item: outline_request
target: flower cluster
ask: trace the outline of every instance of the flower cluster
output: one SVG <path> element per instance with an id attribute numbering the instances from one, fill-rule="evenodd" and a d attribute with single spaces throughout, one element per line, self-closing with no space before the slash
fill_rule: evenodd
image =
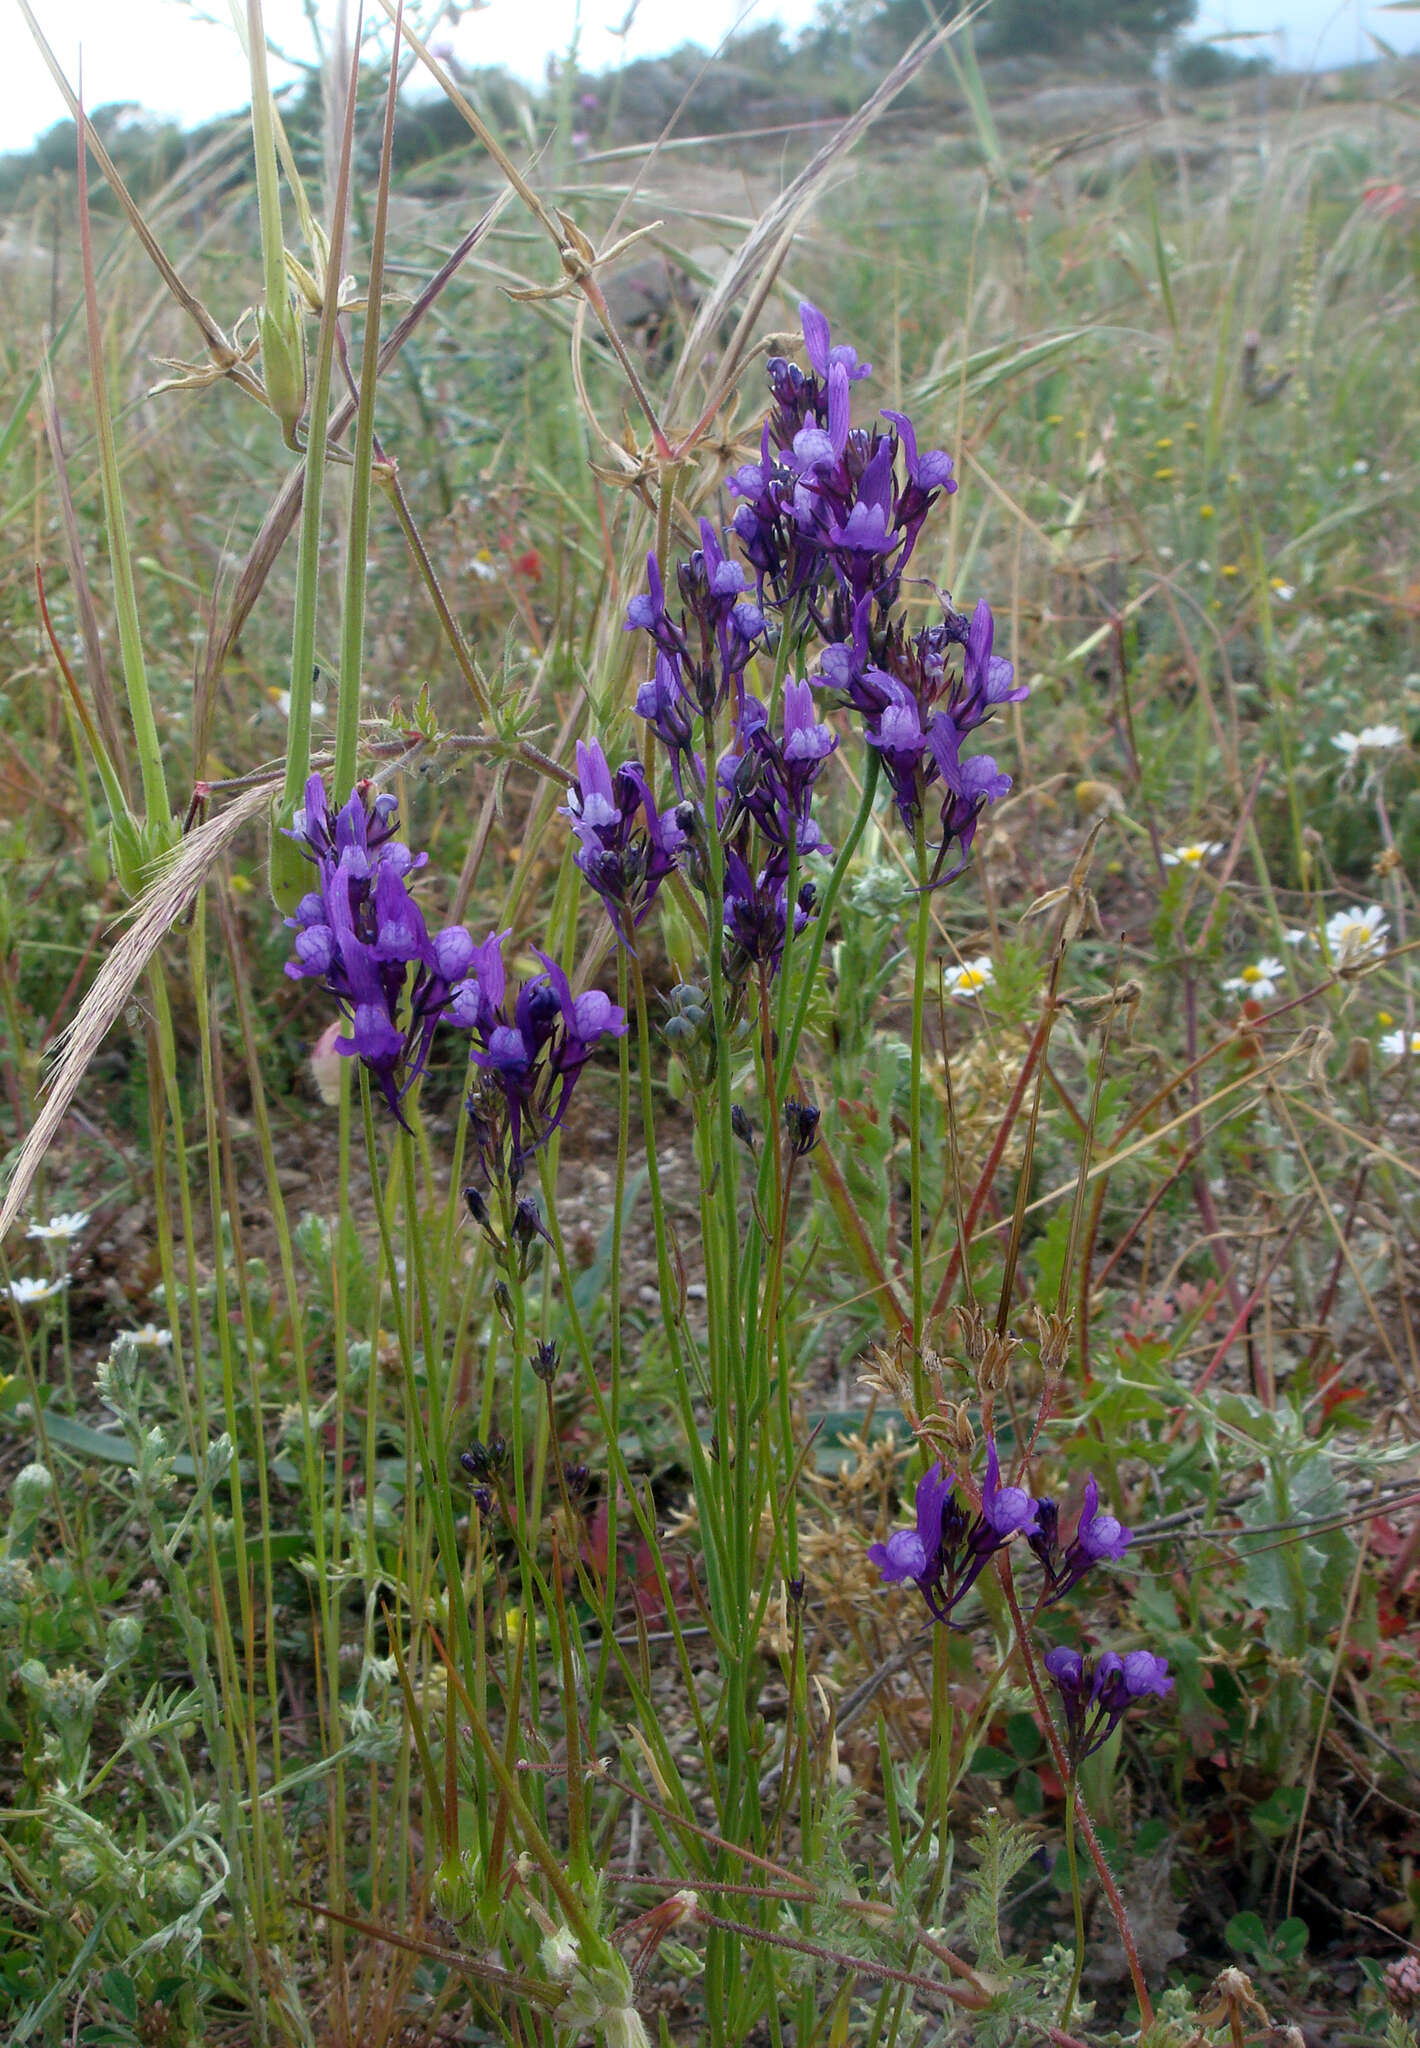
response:
<path id="1" fill-rule="evenodd" d="M 647 914 L 662 881 L 674 870 L 685 835 L 673 814 L 660 814 L 640 764 L 629 760 L 612 773 L 598 741 L 576 743 L 578 780 L 564 815 L 570 819 L 579 844 L 574 862 L 604 904 L 619 938 L 629 946 L 632 931 Z"/>
<path id="2" fill-rule="evenodd" d="M 1072 1770 L 1107 1741 L 1132 1703 L 1144 1697 L 1165 1697 L 1174 1685 L 1165 1659 L 1142 1649 L 1122 1655 L 1106 1650 L 1094 1660 L 1093 1672 L 1088 1673 L 1082 1652 L 1064 1645 L 1048 1650 L 1043 1661 L 1059 1695 L 1066 1723 L 1065 1748 Z"/>
<path id="3" fill-rule="evenodd" d="M 1008 793 L 1012 783 L 989 755 L 962 757 L 963 744 L 1002 704 L 1023 700 L 1029 690 L 1015 684 L 1013 664 L 994 653 L 994 616 L 983 599 L 969 619 L 947 606 L 941 621 L 910 635 L 899 621 L 874 634 L 865 604 L 854 610 L 851 633 L 824 650 L 815 681 L 862 715 L 865 740 L 877 750 L 905 828 L 914 832 L 932 790 L 940 790 L 941 810 L 932 880 L 952 879 L 964 865 L 982 808 Z M 948 871 L 946 863 L 954 844 L 961 855 Z M 961 649 L 961 669 L 953 667 L 956 650 Z"/>
<path id="4" fill-rule="evenodd" d="M 973 1513 L 955 1498 L 956 1478 L 938 1462 L 919 1480 L 915 1496 L 916 1526 L 895 1532 L 886 1542 L 869 1547 L 868 1557 L 881 1571 L 885 1584 L 914 1583 L 935 1619 L 953 1626 L 951 1615 L 992 1556 L 1018 1532 L 1032 1539 L 1039 1529 L 1039 1507 L 1022 1488 L 1002 1485 L 994 1440 L 988 1440 L 987 1472 L 979 1511 Z"/>
<path id="5" fill-rule="evenodd" d="M 917 831 L 930 792 L 940 796 L 940 822 L 928 880 L 948 879 L 964 865 L 980 813 L 1011 787 L 990 756 L 963 756 L 966 738 L 1002 704 L 1024 698 L 1009 662 L 993 652 L 994 620 L 984 601 L 970 618 L 945 605 L 940 621 L 911 634 L 896 612 L 905 572 L 932 506 L 956 486 L 947 454 L 919 448 L 913 423 L 903 412 L 885 411 L 870 425 L 852 425 L 852 387 L 871 374 L 850 346 L 834 345 L 823 313 L 805 301 L 800 310 L 808 368 L 774 357 L 767 367 L 772 403 L 762 429 L 760 460 L 737 468 L 727 486 L 738 502 L 728 534 L 701 520 L 699 547 L 678 565 L 670 597 L 655 557 L 647 557 L 647 589 L 627 609 L 626 628 L 647 632 L 656 649 L 654 672 L 639 688 L 635 707 L 667 752 L 677 798 L 673 845 L 634 763 L 620 771 L 619 798 L 597 759 L 579 760 L 579 788 L 568 810 L 582 844 L 578 857 L 624 940 L 636 915 L 619 866 L 624 847 L 634 848 L 635 887 L 650 893 L 649 864 L 677 862 L 705 888 L 707 825 L 723 846 L 723 918 L 730 975 L 779 966 L 789 931 L 802 929 L 813 911 L 813 892 L 795 879 L 799 860 L 832 851 L 811 813 L 817 777 L 838 742 L 814 706 L 816 691 L 859 715 L 865 742 L 877 752 L 907 829 Z M 779 711 L 760 702 L 745 684 L 750 660 L 773 647 L 783 677 Z M 728 706 L 728 749 L 708 762 L 696 750 L 699 719 L 708 756 L 717 753 L 716 723 Z M 737 542 L 749 569 L 727 552 Z"/>
<path id="6" fill-rule="evenodd" d="M 731 524 L 757 574 L 760 599 L 784 610 L 800 605 L 826 639 L 841 638 L 856 607 L 869 599 L 883 618 L 898 599 L 902 577 L 925 520 L 939 495 L 956 490 L 951 458 L 940 450 L 919 453 L 912 421 L 904 414 L 885 411 L 888 428 L 851 426 L 851 385 L 872 374 L 851 347 L 831 345 L 828 322 L 818 309 L 803 301 L 800 312 L 809 372 L 778 357 L 769 359 L 768 377 L 774 405 L 762 431 L 760 461 L 741 466 L 729 479 L 729 491 L 741 501 Z"/>
<path id="7" fill-rule="evenodd" d="M 601 1038 L 623 1036 L 627 1027 L 625 1012 L 595 987 L 574 997 L 566 975 L 558 964 L 539 951 L 544 971 L 523 984 L 510 1008 L 502 947 L 508 932 L 492 935 L 470 954 L 471 971 L 452 993 L 450 1021 L 472 1033 L 471 1059 L 482 1077 L 469 1099 L 468 1110 L 484 1167 L 491 1180 L 505 1180 L 515 1188 L 527 1158 L 561 1124 L 578 1077 Z"/>
<path id="8" fill-rule="evenodd" d="M 730 696 L 742 697 L 744 669 L 765 631 L 764 611 L 748 595 L 753 581 L 739 563 L 727 556 L 711 522 L 700 520 L 701 546 L 678 565 L 676 575 L 682 608 L 676 618 L 668 606 L 656 556 L 647 556 L 648 591 L 631 601 L 625 621 L 627 630 L 645 629 L 672 670 L 677 687 L 688 690 L 702 717 L 712 718 Z"/>
<path id="9" fill-rule="evenodd" d="M 339 1053 L 359 1058 L 395 1115 L 402 1121 L 401 1099 L 426 1065 L 436 1026 L 451 1013 L 453 989 L 468 973 L 476 948 L 465 926 L 452 925 L 431 935 L 406 882 L 425 862 L 398 839 L 397 800 L 389 794 L 372 797 L 368 783 L 359 783 L 342 809 L 332 813 L 321 777 L 314 775 L 307 782 L 304 807 L 296 813 L 290 834 L 317 867 L 318 887 L 303 898 L 286 924 L 295 931 L 294 956 L 284 969 L 291 978 L 320 978 L 342 1007 L 352 1030 L 336 1042 Z"/>
<path id="10" fill-rule="evenodd" d="M 838 743 L 828 727 L 817 720 L 812 691 L 806 683 L 790 681 L 783 687 L 782 732 L 774 733 L 766 707 L 754 696 L 746 696 L 734 733 L 735 747 L 719 762 L 719 819 L 725 858 L 724 921 L 733 973 L 751 964 L 778 967 L 788 930 L 790 888 L 799 859 L 814 853 L 829 858 L 834 851 L 811 816 L 816 779 Z M 794 932 L 805 927 L 814 901 L 812 883 L 794 888 Z"/>
<path id="11" fill-rule="evenodd" d="M 870 1547 L 868 1554 L 887 1584 L 915 1583 L 935 1619 L 946 1622 L 988 1561 L 1015 1533 L 1023 1535 L 1043 1569 L 1045 1584 L 1038 1605 L 1051 1605 L 1073 1589 L 1096 1563 L 1120 1560 L 1133 1538 L 1114 1515 L 1100 1512 L 1098 1486 L 1092 1475 L 1087 1481 L 1083 1506 L 1072 1542 L 1061 1550 L 1058 1503 L 1048 1498 L 1036 1500 L 1020 1486 L 1002 1486 L 995 1440 L 988 1438 L 986 1473 L 979 1512 L 972 1514 L 954 1498 L 955 1478 L 939 1463 L 926 1473 L 916 1486 L 916 1524 Z"/>

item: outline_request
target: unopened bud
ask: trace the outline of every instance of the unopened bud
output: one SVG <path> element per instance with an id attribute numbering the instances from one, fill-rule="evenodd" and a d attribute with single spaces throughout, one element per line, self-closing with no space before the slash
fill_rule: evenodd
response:
<path id="1" fill-rule="evenodd" d="M 806 1156 L 818 1143 L 818 1129 L 821 1113 L 818 1106 L 791 1098 L 785 1101 L 783 1112 L 784 1121 L 792 1152 L 796 1158 Z"/>
<path id="2" fill-rule="evenodd" d="M 532 1365 L 535 1375 L 546 1384 L 550 1385 L 556 1376 L 560 1361 L 560 1357 L 557 1344 L 549 1342 L 538 1344 L 532 1355 Z"/>

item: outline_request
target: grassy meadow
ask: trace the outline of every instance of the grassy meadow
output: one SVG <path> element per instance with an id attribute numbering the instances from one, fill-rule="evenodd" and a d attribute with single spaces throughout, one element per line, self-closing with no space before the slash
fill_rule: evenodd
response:
<path id="1" fill-rule="evenodd" d="M 992 82 L 959 36 L 911 55 L 859 118 L 698 137 L 694 97 L 669 135 L 610 142 L 571 90 L 513 108 L 461 95 L 466 142 L 401 166 L 405 106 L 331 63 L 319 146 L 289 146 L 254 74 L 257 114 L 128 194 L 93 149 L 22 187 L 0 253 L 0 2037 L 18 2044 L 556 2044 L 1416 2046 L 1420 1996 L 1420 775 L 1420 64 L 1166 93 L 1092 81 Z M 898 751 L 871 677 L 964 663 L 978 600 L 994 612 L 993 800 L 937 823 L 952 771 Z M 785 492 L 817 506 L 816 584 L 791 595 L 733 540 L 780 356 L 818 374 Z M 879 449 L 937 479 L 907 570 L 853 627 L 842 592 L 865 558 L 823 496 Z M 686 734 L 663 748 L 646 708 L 683 603 Z M 834 378 L 803 300 L 873 372 Z M 595 825 L 589 742 L 625 770 Z M 629 830 L 617 918 L 595 852 Z M 870 636 L 845 696 L 819 658 Z"/>

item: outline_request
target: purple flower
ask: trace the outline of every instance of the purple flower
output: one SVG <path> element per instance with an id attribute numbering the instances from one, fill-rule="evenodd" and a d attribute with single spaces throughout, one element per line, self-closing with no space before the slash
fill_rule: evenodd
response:
<path id="1" fill-rule="evenodd" d="M 454 1013 L 453 986 L 466 972 L 473 945 L 464 927 L 454 926 L 431 936 L 405 881 L 426 863 L 394 836 L 399 825 L 393 796 L 370 797 L 370 784 L 360 783 L 340 811 L 332 814 L 321 777 L 311 776 L 290 833 L 317 867 L 319 887 L 303 897 L 288 925 L 295 933 L 294 954 L 284 970 L 291 979 L 321 978 L 350 1022 L 351 1031 L 335 1041 L 340 1054 L 360 1059 L 395 1116 L 403 1123 L 401 1100 L 426 1065 L 437 1025 Z"/>
<path id="2" fill-rule="evenodd" d="M 1033 1534 L 1038 1524 L 1037 1504 L 1022 1487 L 1001 1485 L 999 1463 L 994 1438 L 988 1438 L 987 1474 L 982 1493 L 982 1517 L 1002 1542 L 1015 1533 Z"/>
<path id="3" fill-rule="evenodd" d="M 618 937 L 630 948 L 632 931 L 643 920 L 663 880 L 675 867 L 684 835 L 673 816 L 659 813 L 645 775 L 637 761 L 627 761 L 612 774 L 599 742 L 577 743 L 578 783 L 563 814 L 570 818 L 580 845 L 574 861 L 604 903 Z"/>
<path id="4" fill-rule="evenodd" d="M 626 628 L 646 630 L 660 652 L 674 664 L 677 679 L 707 718 L 731 695 L 742 697 L 744 670 L 766 625 L 760 605 L 750 596 L 753 581 L 739 563 L 725 554 L 720 537 L 708 520 L 700 520 L 701 547 L 676 566 L 677 587 L 683 606 L 678 621 L 671 616 L 654 553 L 647 558 L 648 591 L 633 600 L 626 614 Z"/>
<path id="5" fill-rule="evenodd" d="M 1081 1652 L 1063 1644 L 1046 1652 L 1043 1662 L 1060 1698 L 1066 1729 L 1065 1745 L 1072 1772 L 1107 1741 L 1135 1700 L 1150 1697 L 1165 1697 L 1174 1685 L 1165 1659 L 1140 1649 L 1121 1656 L 1110 1650 L 1100 1654 L 1090 1675 Z"/>
<path id="6" fill-rule="evenodd" d="M 677 792 L 684 795 L 682 772 L 684 759 L 690 755 L 693 733 L 692 710 L 681 684 L 677 661 L 658 650 L 654 674 L 638 688 L 635 704 L 637 714 L 649 723 L 668 753 Z"/>
<path id="7" fill-rule="evenodd" d="M 878 1566 L 886 1583 L 916 1582 L 926 1594 L 927 1584 L 935 1575 L 942 1544 L 943 1522 L 954 1484 L 954 1478 L 939 1461 L 918 1481 L 915 1495 L 916 1527 L 897 1531 L 884 1543 L 869 1547 L 868 1559 Z"/>
<path id="8" fill-rule="evenodd" d="M 468 1110 L 489 1179 L 505 1178 L 515 1187 L 527 1157 L 562 1123 L 578 1076 L 602 1037 L 623 1035 L 627 1028 L 625 1012 L 595 988 L 574 998 L 565 973 L 556 962 L 539 952 L 544 971 L 522 986 L 508 1017 L 501 946 L 505 934 L 491 936 L 475 953 L 475 975 L 455 992 L 454 1018 L 472 1032 L 471 1058 L 483 1078 L 469 1099 Z"/>
<path id="9" fill-rule="evenodd" d="M 1099 1489 L 1093 1474 L 1086 1479 L 1083 1504 L 1073 1541 L 1062 1555 L 1058 1555 L 1058 1511 L 1055 1501 L 1041 1500 L 1039 1526 L 1029 1537 L 1030 1545 L 1041 1563 L 1047 1582 L 1039 1605 L 1052 1605 L 1070 1591 L 1097 1562 L 1119 1562 L 1134 1538 L 1113 1514 L 1099 1512 Z"/>
<path id="10" fill-rule="evenodd" d="M 934 1618 L 955 1628 L 950 1616 L 993 1555 L 1015 1534 L 1034 1531 L 1037 1505 L 1021 1487 L 1002 1487 L 994 1440 L 988 1440 L 987 1478 L 983 1489 L 981 1511 L 973 1517 L 952 1497 L 953 1479 L 939 1463 L 917 1484 L 915 1529 L 897 1531 L 884 1543 L 870 1547 L 868 1554 L 888 1583 L 915 1583 Z"/>
<path id="11" fill-rule="evenodd" d="M 857 381 L 871 376 L 871 364 L 860 363 L 854 348 L 847 345 L 830 346 L 830 324 L 823 313 L 809 301 L 804 300 L 798 305 L 806 353 L 817 376 L 827 381 L 834 366 L 841 367 L 849 381 Z"/>

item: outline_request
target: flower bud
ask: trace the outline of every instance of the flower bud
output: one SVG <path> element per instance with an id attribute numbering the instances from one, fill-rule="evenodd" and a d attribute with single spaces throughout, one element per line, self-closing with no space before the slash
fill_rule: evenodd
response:
<path id="1" fill-rule="evenodd" d="M 806 1103 L 791 1098 L 785 1101 L 783 1110 L 784 1122 L 794 1158 L 805 1157 L 818 1143 L 818 1129 L 821 1113 L 817 1105 Z"/>

